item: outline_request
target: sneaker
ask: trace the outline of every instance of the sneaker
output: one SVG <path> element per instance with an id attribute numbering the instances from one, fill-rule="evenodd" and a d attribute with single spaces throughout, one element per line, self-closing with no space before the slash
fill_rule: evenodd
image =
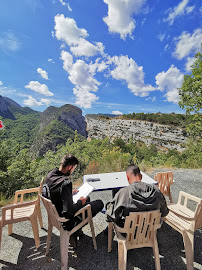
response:
<path id="1" fill-rule="evenodd" d="M 69 241 L 69 242 L 74 249 L 78 248 L 77 247 L 77 237 L 76 233 L 75 233 L 71 235 Z"/>
<path id="2" fill-rule="evenodd" d="M 84 234 L 82 230 L 83 229 L 79 229 L 76 233 L 76 234 L 79 238 L 83 236 Z"/>

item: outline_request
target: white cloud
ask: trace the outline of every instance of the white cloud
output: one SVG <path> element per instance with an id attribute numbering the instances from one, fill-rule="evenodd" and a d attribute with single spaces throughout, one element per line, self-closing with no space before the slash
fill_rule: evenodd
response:
<path id="1" fill-rule="evenodd" d="M 169 9 L 169 13 L 167 18 L 162 21 L 167 22 L 171 25 L 174 23 L 175 18 L 183 15 L 188 14 L 193 11 L 193 9 L 196 7 L 192 6 L 187 6 L 187 5 L 189 1 L 190 0 L 181 0 L 183 1 L 178 4 L 178 5 L 173 8 Z"/>
<path id="2" fill-rule="evenodd" d="M 52 63 L 56 63 L 52 60 L 54 59 L 48 59 L 48 62 Z"/>
<path id="3" fill-rule="evenodd" d="M 154 97 L 149 97 L 145 99 L 145 100 L 149 101 L 150 99 L 153 103 L 156 99 L 155 95 Z"/>
<path id="4" fill-rule="evenodd" d="M 127 35 L 132 36 L 132 33 L 135 28 L 136 24 L 136 23 L 132 16 L 135 14 L 139 13 L 141 9 L 146 1 L 147 0 L 135 0 L 137 1 L 131 0 L 104 0 L 104 1 L 108 6 L 108 14 L 103 20 L 107 25 L 110 33 L 118 33 L 122 39 L 126 39 Z"/>
<path id="5" fill-rule="evenodd" d="M 42 94 L 46 96 L 53 96 L 54 94 L 48 90 L 48 88 L 45 84 L 41 84 L 37 81 L 30 81 L 28 85 L 25 86 L 25 88 L 28 88 L 34 91 Z"/>
<path id="6" fill-rule="evenodd" d="M 41 75 L 41 77 L 47 80 L 49 80 L 48 75 L 48 73 L 44 70 L 40 68 L 37 68 L 37 72 Z"/>
<path id="7" fill-rule="evenodd" d="M 96 42 L 95 45 L 94 45 L 86 40 L 82 38 L 80 38 L 78 44 L 74 46 L 70 47 L 71 52 L 76 56 L 85 56 L 90 57 L 99 54 L 103 54 L 104 52 L 104 47 L 103 43 L 99 42 Z"/>
<path id="8" fill-rule="evenodd" d="M 41 99 L 41 102 L 47 106 L 49 106 L 51 102 L 49 99 Z"/>
<path id="9" fill-rule="evenodd" d="M 67 6 L 68 10 L 71 11 L 72 11 L 71 7 L 70 7 L 69 3 L 65 3 L 63 0 L 59 0 L 60 2 L 63 6 Z"/>
<path id="10" fill-rule="evenodd" d="M 165 72 L 158 73 L 155 78 L 156 78 L 156 85 L 157 85 L 159 90 L 163 92 L 163 91 L 167 91 L 165 95 L 167 99 L 167 101 L 176 103 L 176 105 L 179 101 L 179 92 L 178 88 L 180 88 L 182 84 L 184 77 L 184 76 L 180 71 L 178 68 L 174 67 L 174 65 L 170 65 L 172 66 Z"/>
<path id="11" fill-rule="evenodd" d="M 55 35 L 59 41 L 60 40 L 64 41 L 70 46 L 79 44 L 79 40 L 80 38 L 84 38 L 88 36 L 88 34 L 86 30 L 82 28 L 80 29 L 78 28 L 74 19 L 66 17 L 66 19 L 63 14 L 59 15 L 59 14 L 55 16 Z"/>
<path id="12" fill-rule="evenodd" d="M 19 50 L 21 46 L 21 44 L 18 39 L 14 34 L 9 32 L 10 33 L 5 33 L 0 36 L 0 50 L 1 48 L 4 52 L 13 51 L 13 52 Z"/>
<path id="13" fill-rule="evenodd" d="M 94 102 L 99 99 L 95 94 L 91 93 L 90 92 L 83 89 L 78 86 L 76 86 L 73 90 L 73 92 L 76 96 L 76 105 L 80 106 L 86 109 L 89 108 L 91 108 L 93 102 Z"/>
<path id="14" fill-rule="evenodd" d="M 74 85 L 78 85 L 81 88 L 86 91 L 97 91 L 100 84 L 93 76 L 90 71 L 88 64 L 87 64 L 82 60 L 77 60 L 76 63 L 73 64 L 71 69 L 69 71 L 69 79 Z"/>
<path id="15" fill-rule="evenodd" d="M 192 68 L 191 66 L 193 65 L 196 59 L 195 57 L 188 57 L 187 60 L 185 68 L 187 72 L 190 72 Z"/>
<path id="16" fill-rule="evenodd" d="M 114 79 L 118 80 L 122 80 L 126 81 L 128 87 L 134 95 L 138 96 L 143 97 L 147 96 L 149 91 L 153 91 L 156 90 L 152 85 L 146 84 L 144 82 L 144 73 L 143 68 L 142 66 L 138 66 L 135 61 L 131 58 L 129 60 L 128 56 L 116 56 L 109 58 L 109 63 L 114 64 L 115 68 L 109 72 Z"/>
<path id="17" fill-rule="evenodd" d="M 68 72 L 69 72 L 73 64 L 73 58 L 71 54 L 70 53 L 63 50 L 61 53 L 61 58 L 63 61 L 63 69 L 67 71 Z"/>
<path id="18" fill-rule="evenodd" d="M 27 106 L 34 107 L 38 107 L 43 105 L 42 102 L 36 102 L 38 101 L 31 96 L 28 96 L 28 99 L 23 100 L 23 104 Z"/>
<path id="19" fill-rule="evenodd" d="M 82 60 L 77 60 L 74 64 L 73 62 L 73 58 L 71 54 L 65 51 L 61 51 L 61 58 L 63 61 L 63 68 L 68 72 L 69 76 L 68 78 L 75 87 L 72 92 L 76 95 L 76 104 L 82 107 L 87 108 L 91 108 L 91 104 L 99 98 L 95 95 L 90 92 L 92 91 L 96 92 L 100 83 L 94 78 L 94 74 L 90 67 L 91 66 L 87 64 Z"/>
<path id="20" fill-rule="evenodd" d="M 191 36 L 191 34 L 187 32 L 183 32 L 179 37 L 175 38 L 176 41 L 178 41 L 176 45 L 175 51 L 173 52 L 173 56 L 180 60 L 185 57 L 189 55 L 194 49 L 198 51 L 200 48 L 202 40 L 202 29 L 195 29 L 195 30 Z"/>
<path id="21" fill-rule="evenodd" d="M 103 71 L 108 67 L 107 63 L 105 63 L 102 59 L 102 62 L 100 58 L 98 58 L 95 60 L 95 63 L 90 62 L 92 63 L 89 64 L 90 72 L 93 74 L 95 74 L 96 70 L 97 72 L 101 72 Z"/>
<path id="22" fill-rule="evenodd" d="M 165 32 L 164 34 L 160 34 L 159 33 L 158 38 L 162 43 L 165 37 Z"/>
<path id="23" fill-rule="evenodd" d="M 112 111 L 112 114 L 117 115 L 123 115 L 123 113 L 117 110 L 118 111 Z"/>
<path id="24" fill-rule="evenodd" d="M 93 44 L 86 40 L 85 38 L 89 36 L 86 30 L 82 28 L 78 28 L 76 23 L 74 19 L 66 17 L 66 19 L 63 14 L 59 15 L 59 14 L 55 16 L 55 35 L 58 40 L 62 40 L 63 41 L 68 45 L 70 46 L 70 49 L 73 54 L 77 56 L 86 56 L 88 57 L 93 56 L 97 54 L 103 54 L 104 50 L 104 45 L 100 42 L 95 42 L 95 44 Z M 62 48 L 64 47 L 62 44 Z"/>
<path id="25" fill-rule="evenodd" d="M 169 45 L 167 43 L 164 48 L 164 52 L 165 51 L 167 50 Z"/>
<path id="26" fill-rule="evenodd" d="M 4 82 L 0 81 L 0 86 L 4 84 L 2 83 Z"/>

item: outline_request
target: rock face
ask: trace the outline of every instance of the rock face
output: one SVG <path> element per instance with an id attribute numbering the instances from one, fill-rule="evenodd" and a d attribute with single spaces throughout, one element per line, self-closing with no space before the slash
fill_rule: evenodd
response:
<path id="1" fill-rule="evenodd" d="M 184 148 L 182 144 L 186 142 L 186 137 L 183 129 L 177 128 L 175 127 L 157 124 L 145 121 L 136 120 L 132 120 L 112 119 L 111 120 L 97 119 L 92 118 L 88 116 L 86 117 L 88 136 L 88 141 L 92 138 L 98 139 L 102 139 L 107 136 L 112 141 L 115 139 L 122 138 L 126 143 L 131 137 L 133 141 L 142 141 L 148 145 L 154 144 L 160 147 L 170 149 L 176 149 L 181 152 Z"/>
<path id="2" fill-rule="evenodd" d="M 10 104 L 5 98 L 0 95 L 0 116 L 4 117 L 5 118 L 12 119 L 14 120 L 15 118 L 13 114 L 9 108 Z"/>

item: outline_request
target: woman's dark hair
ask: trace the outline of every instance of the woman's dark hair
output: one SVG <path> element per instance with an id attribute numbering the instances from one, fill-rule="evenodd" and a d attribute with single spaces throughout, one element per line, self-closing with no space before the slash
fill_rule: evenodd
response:
<path id="1" fill-rule="evenodd" d="M 78 165 L 79 162 L 77 158 L 71 154 L 66 154 L 68 155 L 65 155 L 62 159 L 60 164 L 62 167 L 63 168 L 68 167 L 66 166 L 71 166 Z"/>
<path id="2" fill-rule="evenodd" d="M 135 176 L 141 174 L 140 171 L 139 167 L 136 165 L 130 165 L 126 168 L 126 172 L 128 172 L 134 174 Z"/>

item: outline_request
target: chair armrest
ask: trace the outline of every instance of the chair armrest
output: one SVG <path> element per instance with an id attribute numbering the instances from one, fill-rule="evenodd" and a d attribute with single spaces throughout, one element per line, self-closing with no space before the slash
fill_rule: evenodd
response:
<path id="1" fill-rule="evenodd" d="M 192 221 L 196 218 L 192 217 L 189 217 L 179 213 L 179 212 L 169 208 L 169 210 L 177 216 L 185 220 L 190 221 Z"/>
<path id="2" fill-rule="evenodd" d="M 70 220 L 63 217 L 59 217 L 57 220 L 60 222 L 66 222 Z"/>
<path id="3" fill-rule="evenodd" d="M 23 200 L 24 194 L 35 193 L 39 193 L 40 189 L 39 187 L 35 187 L 37 188 L 33 188 L 21 190 L 17 190 L 15 193 L 14 205 L 15 204 L 19 203 L 18 202 L 18 198 L 19 194 L 21 196 L 20 201 L 20 203 L 23 203 Z"/>
<path id="4" fill-rule="evenodd" d="M 91 210 L 91 208 L 90 204 L 89 204 L 85 206 L 76 212 L 74 216 L 78 216 L 80 214 L 85 212 L 86 209 L 87 211 Z"/>

